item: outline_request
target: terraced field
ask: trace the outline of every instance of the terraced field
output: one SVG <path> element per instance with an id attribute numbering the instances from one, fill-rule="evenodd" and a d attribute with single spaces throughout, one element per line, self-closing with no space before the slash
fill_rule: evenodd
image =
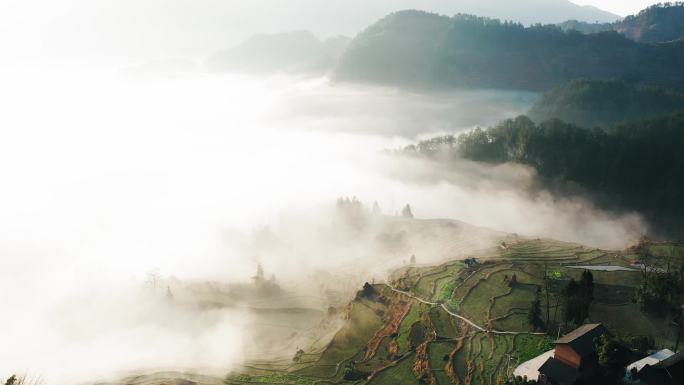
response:
<path id="1" fill-rule="evenodd" d="M 536 298 L 540 298 L 544 315 L 562 325 L 558 299 L 561 288 L 571 278 L 578 279 L 583 271 L 575 266 L 631 266 L 638 257 L 634 250 L 612 251 L 589 249 L 575 244 L 546 240 L 519 240 L 488 249 L 466 260 L 456 260 L 438 266 L 426 267 L 407 266 L 392 273 L 389 282 L 373 285 L 373 294 L 360 295 L 346 308 L 344 325 L 323 351 L 305 351 L 292 361 L 252 362 L 239 372 L 228 377 L 227 384 L 369 384 L 496 385 L 509 378 L 517 365 L 550 349 L 554 338 L 531 328 L 527 316 L 531 302 Z M 638 334 L 651 329 L 657 341 L 669 341 L 668 329 L 641 312 L 630 299 L 639 281 L 640 271 L 597 271 L 592 272 L 598 289 L 590 316 L 590 321 L 605 323 L 613 332 Z M 677 245 L 659 244 L 650 251 L 665 263 L 668 258 L 684 258 L 684 248 Z M 548 305 L 541 289 L 545 282 L 544 277 L 550 277 L 551 296 Z"/>

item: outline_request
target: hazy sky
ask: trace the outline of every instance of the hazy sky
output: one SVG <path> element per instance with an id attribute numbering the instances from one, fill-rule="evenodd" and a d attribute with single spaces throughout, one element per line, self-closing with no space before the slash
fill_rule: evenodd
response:
<path id="1" fill-rule="evenodd" d="M 635 0 L 573 0 L 574 3 L 582 5 L 592 5 L 619 15 L 624 16 L 636 13 L 642 9 L 654 4 L 659 3 L 659 1 Z"/>
<path id="2" fill-rule="evenodd" d="M 82 63 L 83 59 L 108 64 L 118 61 L 139 61 L 181 57 L 185 58 L 204 59 L 217 50 L 228 48 L 256 33 L 272 33 L 301 29 L 309 30 L 321 38 L 343 34 L 353 36 L 388 13 L 403 9 L 422 9 L 448 15 L 463 12 L 527 23 L 554 23 L 572 19 L 588 21 L 612 21 L 613 17 L 600 11 L 576 7 L 567 0 L 526 0 L 522 3 L 505 0 L 321 0 L 289 0 L 285 2 L 267 0 L 64 0 L 57 2 L 46 0 L 3 0 L 0 4 L 0 66 L 10 61 L 39 62 L 55 58 L 70 59 Z M 576 3 L 589 4 L 620 15 L 633 13 L 654 2 L 638 0 L 577 0 Z"/>

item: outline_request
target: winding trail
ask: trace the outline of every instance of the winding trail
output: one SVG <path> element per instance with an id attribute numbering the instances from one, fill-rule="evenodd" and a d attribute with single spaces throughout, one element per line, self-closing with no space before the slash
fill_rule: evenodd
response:
<path id="1" fill-rule="evenodd" d="M 407 296 L 422 303 L 433 306 L 439 305 L 443 310 L 452 316 L 457 318 L 465 322 L 476 329 L 480 331 L 494 334 L 503 335 L 546 335 L 546 333 L 530 332 L 499 331 L 497 330 L 488 330 L 479 325 L 478 325 L 471 320 L 460 315 L 452 311 L 443 303 L 431 302 L 416 296 L 409 292 L 397 289 L 388 283 L 386 285 L 393 291 Z"/>

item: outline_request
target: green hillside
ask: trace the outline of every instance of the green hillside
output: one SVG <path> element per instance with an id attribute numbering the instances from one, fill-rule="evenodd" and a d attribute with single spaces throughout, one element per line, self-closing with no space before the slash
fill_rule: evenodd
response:
<path id="1" fill-rule="evenodd" d="M 654 45 L 637 43 L 615 32 L 598 33 L 586 35 L 575 31 L 563 32 L 559 27 L 538 25 L 529 27 L 514 23 L 466 15 L 450 17 L 416 11 L 401 11 L 388 16 L 369 27 L 355 38 L 341 57 L 334 74 L 339 81 L 369 82 L 412 87 L 439 88 L 493 88 L 544 91 L 577 78 L 622 78 L 641 83 L 674 87 L 684 87 L 684 45 L 676 43 Z"/>
<path id="2" fill-rule="evenodd" d="M 684 110 L 684 94 L 671 91 L 661 88 L 635 85 L 621 80 L 592 80 L 580 79 L 556 88 L 542 96 L 533 106 L 529 112 L 529 116 L 537 122 L 541 122 L 552 119 L 558 119 L 584 127 L 591 128 L 596 126 L 608 127 L 625 121 L 653 117 L 677 111 Z"/>
<path id="3" fill-rule="evenodd" d="M 473 260 L 453 260 L 437 266 L 407 266 L 392 272 L 388 283 L 366 285 L 344 311 L 344 324 L 324 350 L 292 352 L 293 360 L 273 362 L 263 361 L 249 363 L 228 377 L 227 384 L 465 384 L 499 384 L 508 379 L 517 365 L 549 349 L 554 338 L 531 326 L 528 316 L 531 302 L 538 298 L 541 303 L 543 321 L 553 334 L 574 329 L 573 322 L 563 320 L 563 287 L 572 279 L 579 281 L 586 266 L 605 266 L 622 267 L 625 271 L 593 271 L 595 299 L 589 309 L 589 321 L 604 323 L 614 334 L 652 337 L 656 346 L 672 346 L 674 336 L 665 318 L 659 318 L 643 311 L 632 299 L 640 286 L 642 273 L 630 266 L 648 253 L 654 266 L 680 266 L 684 258 L 684 247 L 672 244 L 643 243 L 624 251 L 611 251 L 585 248 L 580 245 L 548 240 L 520 239 L 478 252 Z"/>

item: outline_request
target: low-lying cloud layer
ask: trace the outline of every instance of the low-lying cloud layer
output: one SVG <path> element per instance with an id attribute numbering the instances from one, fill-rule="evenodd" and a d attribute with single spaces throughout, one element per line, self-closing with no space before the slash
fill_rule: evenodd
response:
<path id="1" fill-rule="evenodd" d="M 378 279 L 414 251 L 423 262 L 452 256 L 460 246 L 440 244 L 440 233 L 426 230 L 418 235 L 401 223 L 388 228 L 371 226 L 353 236 L 360 242 L 334 238 L 334 200 L 341 196 L 357 196 L 367 204 L 377 201 L 385 213 L 392 215 L 409 202 L 418 218 L 450 218 L 507 232 L 585 242 L 595 246 L 618 247 L 643 233 L 644 225 L 637 215 L 611 215 L 598 210 L 582 198 L 558 197 L 535 188 L 535 171 L 518 165 L 487 166 L 464 161 L 450 167 L 428 161 L 384 155 L 382 150 L 399 147 L 430 133 L 454 133 L 525 112 L 533 95 L 486 91 L 420 95 L 388 89 L 333 85 L 322 79 L 305 81 L 195 75 L 186 77 L 130 80 L 111 73 L 22 73 L 3 79 L 0 102 L 6 109 L 1 117 L 0 174 L 5 186 L 0 192 L 0 302 L 8 315 L 0 318 L 4 349 L 0 350 L 0 379 L 17 370 L 38 373 L 53 385 L 106 377 L 131 370 L 154 368 L 212 368 L 222 372 L 239 363 L 252 341 L 248 331 L 257 322 L 245 303 L 213 303 L 170 305 L 165 288 L 173 278 L 204 287 L 209 280 L 225 283 L 248 282 L 259 261 L 267 272 L 277 272 L 277 283 L 300 294 L 320 283 L 330 272 L 353 276 L 340 291 L 347 293 L 369 274 Z M 165 283 L 155 291 L 144 285 L 154 270 Z M 444 224 L 445 232 L 471 228 L 461 225 Z M 231 301 L 229 289 L 213 290 Z M 481 245 L 464 239 L 463 250 Z M 403 247 L 392 251 L 393 241 Z M 462 234 L 481 234 L 465 229 Z"/>

